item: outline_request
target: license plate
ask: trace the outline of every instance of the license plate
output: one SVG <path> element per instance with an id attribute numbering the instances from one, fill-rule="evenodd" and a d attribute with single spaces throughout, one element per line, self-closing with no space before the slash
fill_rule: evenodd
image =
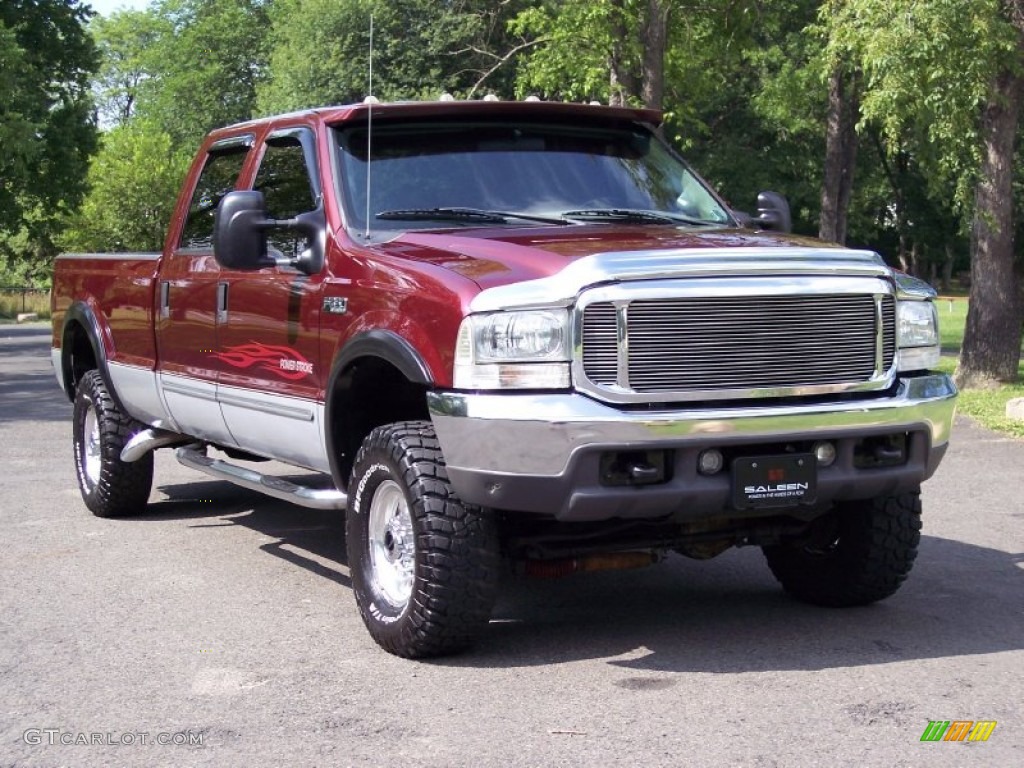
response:
<path id="1" fill-rule="evenodd" d="M 787 454 L 778 456 L 745 457 L 735 458 L 732 464 L 733 502 L 737 509 L 772 507 L 783 507 L 812 502 L 816 499 L 816 460 L 812 454 Z"/>

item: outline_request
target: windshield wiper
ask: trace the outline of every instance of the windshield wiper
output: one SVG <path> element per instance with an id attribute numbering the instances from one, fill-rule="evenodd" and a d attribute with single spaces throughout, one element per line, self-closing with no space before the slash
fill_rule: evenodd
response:
<path id="1" fill-rule="evenodd" d="M 389 220 L 426 220 L 449 221 L 475 221 L 483 223 L 507 223 L 509 219 L 516 219 L 556 225 L 569 225 L 569 221 L 562 217 L 536 215 L 532 214 L 461 207 L 439 207 L 435 208 L 419 208 L 386 210 L 375 214 L 376 219 Z"/>
<path id="2" fill-rule="evenodd" d="M 683 215 L 666 212 L 637 209 L 609 208 L 600 208 L 565 211 L 561 215 L 570 219 L 599 219 L 632 222 L 667 224 L 673 224 L 682 223 L 703 226 L 712 226 L 718 223 L 689 217 Z"/>

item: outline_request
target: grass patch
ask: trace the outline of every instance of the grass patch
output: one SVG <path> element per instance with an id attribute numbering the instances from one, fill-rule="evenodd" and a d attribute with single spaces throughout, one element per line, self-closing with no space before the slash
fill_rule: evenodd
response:
<path id="1" fill-rule="evenodd" d="M 18 314 L 25 313 L 36 313 L 41 320 L 50 318 L 50 299 L 48 291 L 2 291 L 0 295 L 0 322 L 16 320 Z"/>
<path id="2" fill-rule="evenodd" d="M 941 344 L 944 351 L 948 351 L 957 356 L 962 343 L 966 319 L 968 304 L 967 300 L 962 298 L 951 299 L 947 298 L 937 298 L 936 302 L 939 318 Z"/>
<path id="3" fill-rule="evenodd" d="M 1019 438 L 1024 438 L 1024 422 L 1007 419 L 1005 415 L 1006 403 L 1011 399 L 1024 397 L 1024 361 L 1019 368 L 1020 382 L 986 390 L 976 389 L 961 390 L 958 402 L 958 411 L 993 431 Z M 943 356 L 939 366 L 940 370 L 952 374 L 955 370 L 960 349 L 962 345 L 968 302 L 964 299 L 947 300 L 943 298 L 937 300 Z"/>

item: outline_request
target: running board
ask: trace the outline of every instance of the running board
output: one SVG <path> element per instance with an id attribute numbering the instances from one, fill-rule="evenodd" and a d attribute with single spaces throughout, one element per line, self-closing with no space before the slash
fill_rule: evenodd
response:
<path id="1" fill-rule="evenodd" d="M 257 471 L 206 456 L 201 449 L 187 446 L 177 449 L 176 454 L 177 460 L 185 466 L 257 492 L 302 506 L 322 510 L 341 510 L 347 507 L 347 495 L 335 488 L 321 489 L 298 485 L 287 480 L 274 476 L 261 474 Z"/>

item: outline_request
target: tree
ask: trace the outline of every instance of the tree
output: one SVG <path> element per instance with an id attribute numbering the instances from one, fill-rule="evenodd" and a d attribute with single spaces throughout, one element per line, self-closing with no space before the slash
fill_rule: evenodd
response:
<path id="1" fill-rule="evenodd" d="M 1024 88 L 1020 77 L 1024 66 L 1024 0 L 934 0 L 928 4 L 904 0 L 848 0 L 833 17 L 832 45 L 857 56 L 865 75 L 865 90 L 862 105 L 864 120 L 874 122 L 894 148 L 908 132 L 922 137 L 913 144 L 923 150 L 919 156 L 930 184 L 956 188 L 955 198 L 971 223 L 971 301 L 957 378 L 961 386 L 982 386 L 994 382 L 1016 380 L 1020 355 L 1022 308 L 1014 269 L 1013 160 Z"/>
<path id="2" fill-rule="evenodd" d="M 841 244 L 846 242 L 848 212 L 852 190 L 858 145 L 856 126 L 859 119 L 859 101 L 860 79 L 859 74 L 850 62 L 835 54 L 830 64 L 828 80 L 828 110 L 826 122 L 826 147 L 821 198 L 821 213 L 818 237 Z M 832 0 L 822 9 L 822 13 L 838 14 L 844 0 Z"/>
<path id="3" fill-rule="evenodd" d="M 76 205 L 83 194 L 88 161 L 96 146 L 96 132 L 89 93 L 89 78 L 98 65 L 95 47 L 83 28 L 91 12 L 80 3 L 57 0 L 6 0 L 0 7 L 0 147 L 0 240 L 4 241 L 0 253 L 6 269 L 17 259 L 43 259 L 53 255 L 52 239 L 60 227 L 61 216 Z"/>
<path id="4" fill-rule="evenodd" d="M 538 41 L 521 64 L 517 90 L 520 95 L 536 92 L 546 97 L 652 106 L 665 112 L 664 135 L 683 152 L 725 197 L 742 209 L 752 205 L 759 190 L 778 189 L 790 197 L 796 230 L 810 234 L 817 231 L 826 101 L 821 79 L 822 35 L 806 31 L 817 16 L 818 0 L 778 0 L 772 3 L 737 3 L 711 4 L 694 0 L 675 0 L 653 3 L 642 0 L 565 0 L 539 5 L 520 14 L 515 23 L 520 33 Z M 659 56 L 660 45 L 649 45 L 665 27 L 664 53 Z"/>
<path id="5" fill-rule="evenodd" d="M 94 252 L 160 250 L 175 205 L 178 192 L 192 157 L 190 150 L 175 150 L 170 135 L 154 126 L 137 120 L 104 133 L 101 149 L 89 170 L 90 191 L 60 241 L 66 250 Z"/>
<path id="6" fill-rule="evenodd" d="M 548 3 L 523 11 L 514 21 L 513 28 L 525 37 L 530 37 L 541 43 L 531 54 L 520 76 L 520 93 L 538 89 L 548 97 L 570 100 L 595 99 L 616 105 L 633 104 L 661 110 L 664 103 L 665 75 L 665 57 L 669 42 L 669 17 L 674 3 L 669 0 L 565 0 L 561 2 Z"/>
<path id="7" fill-rule="evenodd" d="M 169 29 L 152 10 L 142 11 L 122 10 L 108 17 L 98 16 L 88 25 L 99 49 L 101 63 L 95 85 L 97 107 L 102 122 L 107 125 L 125 125 L 136 113 L 143 84 L 161 69 L 152 51 L 163 35 L 168 34 Z"/>
<path id="8" fill-rule="evenodd" d="M 444 92 L 471 98 L 486 88 L 510 94 L 516 55 L 533 43 L 507 32 L 507 20 L 525 4 L 520 0 L 508 0 L 498 4 L 473 0 L 439 3 L 434 0 L 278 0 L 270 11 L 273 25 L 268 79 L 259 87 L 259 111 L 265 114 L 331 104 L 362 102 L 369 89 L 370 17 L 374 26 L 373 77 L 374 95 L 382 100 L 437 98 Z"/>
<path id="9" fill-rule="evenodd" d="M 137 115 L 171 135 L 175 147 L 194 148 L 211 129 L 251 118 L 255 112 L 256 89 L 266 70 L 267 35 L 269 31 L 268 0 L 162 0 L 151 11 L 155 18 L 149 31 L 153 39 L 145 51 L 140 64 L 149 75 L 138 83 Z M 314 47 L 303 52 L 306 60 L 321 55 Z"/>

